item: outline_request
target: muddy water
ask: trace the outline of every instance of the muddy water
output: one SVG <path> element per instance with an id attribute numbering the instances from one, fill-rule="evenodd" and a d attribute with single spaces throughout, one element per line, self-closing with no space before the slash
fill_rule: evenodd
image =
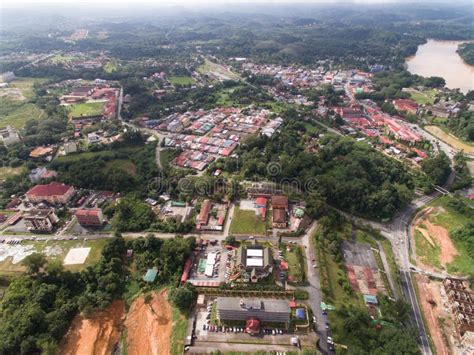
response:
<path id="1" fill-rule="evenodd" d="M 446 82 L 446 87 L 453 89 L 458 87 L 464 93 L 470 90 L 474 90 L 474 67 L 469 65 L 463 61 L 456 51 L 458 47 L 464 41 L 448 41 L 428 40 L 427 43 L 419 46 L 415 56 L 406 59 L 406 63 L 409 71 L 413 74 L 417 74 L 425 77 L 434 76 L 438 76 L 444 78 Z"/>

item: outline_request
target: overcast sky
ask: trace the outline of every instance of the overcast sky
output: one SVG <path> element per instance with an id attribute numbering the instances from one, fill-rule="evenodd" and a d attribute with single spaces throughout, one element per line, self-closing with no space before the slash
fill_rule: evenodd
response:
<path id="1" fill-rule="evenodd" d="M 171 5 L 185 5 L 189 6 L 196 5 L 217 4 L 221 5 L 227 3 L 237 4 L 248 3 L 302 3 L 384 3 L 407 2 L 424 2 L 421 0 L 292 0 L 212 0 L 0 0 L 1 7 L 15 7 L 18 5 L 46 5 L 50 4 L 59 5 L 95 4 L 127 4 L 134 5 L 138 4 Z M 423 1 L 425 2 L 430 2 L 428 0 Z M 455 2 L 459 0 L 451 0 Z M 444 0 L 439 0 L 439 2 Z"/>

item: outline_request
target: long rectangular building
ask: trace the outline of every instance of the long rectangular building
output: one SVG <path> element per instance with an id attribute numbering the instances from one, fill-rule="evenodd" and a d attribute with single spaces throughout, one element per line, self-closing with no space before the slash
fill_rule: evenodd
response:
<path id="1" fill-rule="evenodd" d="M 290 309 L 288 300 L 266 299 L 249 298 L 227 297 L 219 297 L 217 300 L 217 312 L 219 320 L 245 321 L 250 318 L 255 318 L 262 322 L 275 322 L 288 324 L 290 320 Z"/>

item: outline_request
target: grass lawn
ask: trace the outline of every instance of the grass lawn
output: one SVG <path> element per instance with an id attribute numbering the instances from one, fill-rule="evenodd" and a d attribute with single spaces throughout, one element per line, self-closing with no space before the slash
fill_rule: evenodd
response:
<path id="1" fill-rule="evenodd" d="M 87 102 L 85 103 L 75 104 L 68 106 L 70 114 L 73 117 L 90 116 L 98 115 L 102 114 L 104 106 L 104 102 Z"/>
<path id="2" fill-rule="evenodd" d="M 43 252 L 47 247 L 52 248 L 57 248 L 62 250 L 56 255 L 52 256 L 48 256 L 48 259 L 58 259 L 63 260 L 70 248 L 79 247 L 90 247 L 91 249 L 89 254 L 84 264 L 78 265 L 68 265 L 64 268 L 71 271 L 79 271 L 87 267 L 96 263 L 100 258 L 102 250 L 108 240 L 106 239 L 98 239 L 96 240 L 90 240 L 86 241 L 78 240 L 56 241 L 52 240 L 44 241 L 35 241 L 37 242 L 29 241 L 24 243 L 24 245 L 33 245 L 37 252 Z M 21 262 L 14 264 L 12 262 L 12 258 L 8 258 L 5 260 L 0 262 L 0 275 L 16 275 L 24 272 L 25 268 L 21 264 Z"/>
<path id="3" fill-rule="evenodd" d="M 135 165 L 132 161 L 125 159 L 113 159 L 115 160 L 108 161 L 106 164 L 105 169 L 107 170 L 113 168 L 117 168 L 132 176 L 136 176 L 137 174 L 137 169 Z"/>
<path id="4" fill-rule="evenodd" d="M 288 275 L 291 282 L 299 283 L 305 281 L 305 263 L 301 246 L 297 245 L 295 246 L 291 246 L 291 251 L 289 251 L 285 248 L 284 254 L 286 259 L 288 263 Z"/>
<path id="5" fill-rule="evenodd" d="M 188 76 L 171 76 L 169 79 L 170 83 L 173 85 L 191 85 L 195 83 L 195 81 L 192 77 Z"/>
<path id="6" fill-rule="evenodd" d="M 425 126 L 424 129 L 435 136 L 443 141 L 452 147 L 459 150 L 464 150 L 465 153 L 470 154 L 474 154 L 474 146 L 462 141 L 458 138 L 453 135 L 446 132 L 441 128 L 437 126 Z"/>
<path id="7" fill-rule="evenodd" d="M 266 229 L 266 223 L 256 216 L 255 212 L 250 210 L 241 210 L 239 206 L 235 206 L 234 213 L 232 223 L 230 229 L 230 234 L 245 234 L 250 235 L 254 234 L 259 235 L 265 235 Z"/>
<path id="8" fill-rule="evenodd" d="M 0 181 L 6 180 L 8 178 L 12 176 L 18 175 L 19 174 L 26 170 L 25 169 L 24 167 L 14 167 L 16 168 L 8 167 L 0 167 Z"/>
<path id="9" fill-rule="evenodd" d="M 0 127 L 4 127 L 8 125 L 18 129 L 22 129 L 27 121 L 31 119 L 39 119 L 45 117 L 45 112 L 32 103 L 28 103 L 27 101 L 22 101 L 14 100 L 7 98 L 0 98 Z"/>
<path id="10" fill-rule="evenodd" d="M 184 342 L 185 340 L 188 321 L 188 317 L 186 314 L 182 314 L 176 307 L 173 307 L 172 320 L 173 320 L 172 331 L 171 343 L 172 355 L 179 355 L 183 354 L 184 350 Z"/>
<path id="11" fill-rule="evenodd" d="M 50 58 L 49 59 L 48 61 L 54 64 L 66 64 L 72 62 L 77 57 L 69 55 L 58 54 Z"/>
<path id="12" fill-rule="evenodd" d="M 419 230 L 415 230 L 414 236 L 417 256 L 419 257 L 424 264 L 433 266 L 437 268 L 441 268 L 441 264 L 439 258 L 441 250 L 439 245 L 433 245 L 429 243 Z"/>
<path id="13" fill-rule="evenodd" d="M 409 92 L 412 99 L 418 103 L 419 104 L 433 104 L 436 97 L 437 91 L 433 89 L 426 90 L 422 91 L 423 92 L 413 89 L 407 89 L 403 91 L 405 91 Z"/>

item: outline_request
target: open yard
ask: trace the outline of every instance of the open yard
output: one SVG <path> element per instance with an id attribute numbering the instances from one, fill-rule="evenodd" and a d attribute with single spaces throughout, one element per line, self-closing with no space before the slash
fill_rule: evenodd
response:
<path id="1" fill-rule="evenodd" d="M 188 76 L 171 76 L 169 79 L 170 83 L 173 85 L 191 85 L 195 83 L 194 79 L 192 77 Z"/>
<path id="2" fill-rule="evenodd" d="M 27 241 L 19 245 L 0 244 L 0 275 L 15 275 L 24 272 L 25 268 L 21 264 L 21 260 L 26 256 L 35 252 L 41 252 L 46 254 L 48 259 L 58 259 L 62 261 L 71 248 L 91 248 L 84 264 L 65 265 L 66 270 L 78 271 L 88 266 L 95 264 L 99 259 L 103 248 L 107 241 L 106 239 L 88 240 L 89 241 L 76 240 L 56 241 L 51 239 L 47 241 Z"/>
<path id="3" fill-rule="evenodd" d="M 23 128 L 26 122 L 30 119 L 38 119 L 46 116 L 44 113 L 38 106 L 29 101 L 35 97 L 34 86 L 35 83 L 41 83 L 45 82 L 45 79 L 37 78 L 18 78 L 11 82 L 8 88 L 0 88 L 0 128 L 9 125 L 19 129 Z"/>
<path id="4" fill-rule="evenodd" d="M 18 174 L 22 173 L 25 169 L 26 168 L 20 167 L 14 167 L 16 168 L 8 167 L 0 167 L 0 181 L 3 181 L 12 176 L 18 175 Z"/>
<path id="5" fill-rule="evenodd" d="M 60 54 L 58 54 L 48 59 L 48 63 L 49 62 L 53 64 L 67 64 L 71 62 L 77 58 L 75 56 Z"/>
<path id="6" fill-rule="evenodd" d="M 419 213 L 413 224 L 412 234 L 414 238 L 417 257 L 419 266 L 423 266 L 429 269 L 444 269 L 451 273 L 474 274 L 474 260 L 469 256 L 468 249 L 468 245 L 453 238 L 452 235 L 455 230 L 465 225 L 469 222 L 469 217 L 458 212 L 449 205 L 450 197 L 444 197 L 434 201 L 428 208 Z"/>
<path id="7" fill-rule="evenodd" d="M 402 91 L 409 92 L 411 98 L 419 104 L 423 105 L 424 104 L 433 104 L 436 97 L 437 91 L 433 89 L 425 90 L 421 91 L 411 88 L 407 88 Z"/>
<path id="8" fill-rule="evenodd" d="M 266 222 L 261 220 L 252 210 L 241 210 L 239 206 L 236 206 L 234 212 L 232 223 L 230 229 L 230 234 L 257 235 L 265 235 L 266 229 Z"/>
<path id="9" fill-rule="evenodd" d="M 68 106 L 70 114 L 73 117 L 89 116 L 93 116 L 102 114 L 104 106 L 104 102 L 87 102 L 85 103 L 75 104 Z"/>
<path id="10" fill-rule="evenodd" d="M 208 75 L 212 78 L 222 81 L 229 80 L 238 80 L 240 79 L 239 75 L 229 70 L 223 66 L 219 64 L 210 61 L 206 59 L 204 64 L 203 64 L 197 69 L 199 73 Z"/>
<path id="11" fill-rule="evenodd" d="M 462 141 L 453 135 L 445 132 L 444 130 L 437 126 L 425 126 L 424 129 L 457 150 L 464 150 L 465 153 L 470 154 L 474 154 L 474 146 L 472 146 L 462 142 Z"/>
<path id="12" fill-rule="evenodd" d="M 305 281 L 305 263 L 303 253 L 301 246 L 297 245 L 289 245 L 285 250 L 284 255 L 288 264 L 288 281 L 298 283 Z"/>

